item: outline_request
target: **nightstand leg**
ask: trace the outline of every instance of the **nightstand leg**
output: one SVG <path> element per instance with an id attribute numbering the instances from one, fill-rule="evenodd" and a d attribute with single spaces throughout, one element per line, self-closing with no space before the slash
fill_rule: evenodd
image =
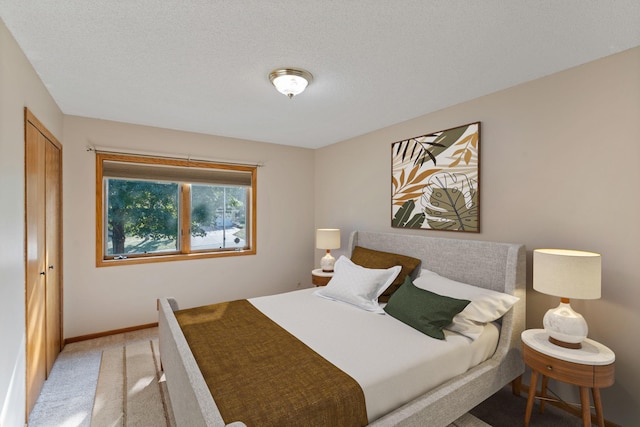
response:
<path id="1" fill-rule="evenodd" d="M 590 407 L 589 392 L 587 387 L 582 387 L 581 385 L 580 390 L 580 398 L 582 407 L 582 411 L 583 427 L 591 427 L 591 414 Z"/>
<path id="2" fill-rule="evenodd" d="M 599 388 L 592 388 L 592 392 L 597 419 L 598 425 L 600 427 L 604 427 L 604 419 L 602 407 L 601 403 L 600 394 Z"/>
<path id="3" fill-rule="evenodd" d="M 548 383 L 548 377 L 543 375 L 542 378 L 541 392 L 540 409 L 540 413 L 544 413 L 544 407 L 546 399 L 546 394 Z"/>
<path id="4" fill-rule="evenodd" d="M 529 387 L 527 403 L 525 415 L 525 419 L 524 426 L 528 427 L 532 411 L 534 401 L 536 392 L 537 382 L 538 376 L 538 372 L 532 369 L 530 382 Z"/>

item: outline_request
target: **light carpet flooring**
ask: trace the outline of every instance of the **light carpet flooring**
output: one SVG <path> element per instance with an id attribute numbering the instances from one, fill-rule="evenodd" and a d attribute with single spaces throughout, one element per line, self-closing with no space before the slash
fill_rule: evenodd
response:
<path id="1" fill-rule="evenodd" d="M 157 328 L 149 328 L 136 331 L 68 344 L 58 357 L 29 418 L 29 427 L 66 427 L 91 426 L 95 427 L 127 425 L 154 426 L 159 425 L 131 420 L 126 424 L 112 412 L 98 411 L 98 415 L 107 413 L 113 418 L 106 421 L 105 416 L 99 417 L 91 423 L 92 412 L 96 395 L 96 388 L 99 388 L 98 379 L 101 363 L 117 363 L 118 353 L 122 364 L 124 356 L 123 350 L 130 347 L 128 363 L 143 375 L 155 375 L 144 360 L 153 360 L 152 358 L 136 357 L 136 353 L 149 352 L 150 341 L 157 341 Z M 137 379 L 127 386 L 133 388 L 137 386 L 141 392 L 139 401 L 144 401 L 150 387 L 144 387 L 144 380 Z M 117 392 L 118 388 L 122 396 L 126 387 L 124 378 L 112 379 L 109 386 Z M 112 372 L 123 372 L 121 368 L 108 370 Z M 113 394 L 106 399 L 115 399 Z M 142 359 L 142 363 L 136 363 L 137 359 Z M 152 401 L 155 396 L 149 396 Z M 136 412 L 126 411 L 131 414 Z"/>

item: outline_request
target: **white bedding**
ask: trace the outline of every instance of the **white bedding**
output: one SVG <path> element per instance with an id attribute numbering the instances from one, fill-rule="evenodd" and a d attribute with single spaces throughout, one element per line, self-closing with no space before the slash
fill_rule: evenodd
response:
<path id="1" fill-rule="evenodd" d="M 254 306 L 326 359 L 349 375 L 359 383 L 364 392 L 369 422 L 373 421 L 453 377 L 464 372 L 492 356 L 497 346 L 499 335 L 498 327 L 491 322 L 476 341 L 445 329 L 446 340 L 438 340 L 423 334 L 388 315 L 368 312 L 346 304 L 313 296 L 314 288 L 281 294 L 249 299 Z"/>

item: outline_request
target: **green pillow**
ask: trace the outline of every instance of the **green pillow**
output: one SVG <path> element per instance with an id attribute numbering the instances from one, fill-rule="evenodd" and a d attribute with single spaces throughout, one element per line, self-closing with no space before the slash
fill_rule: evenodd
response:
<path id="1" fill-rule="evenodd" d="M 443 328 L 450 324 L 454 316 L 463 310 L 471 302 L 467 300 L 457 299 L 441 295 L 416 287 L 408 275 L 401 287 L 392 295 L 384 308 L 385 312 L 406 324 L 436 339 L 444 339 Z"/>

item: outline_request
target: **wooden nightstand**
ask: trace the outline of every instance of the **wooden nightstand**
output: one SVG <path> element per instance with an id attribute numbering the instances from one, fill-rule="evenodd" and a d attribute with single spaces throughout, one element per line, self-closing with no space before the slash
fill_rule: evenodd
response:
<path id="1" fill-rule="evenodd" d="M 332 272 L 323 272 L 322 269 L 315 269 L 313 270 L 312 271 L 312 284 L 317 287 L 318 286 L 326 286 L 332 277 L 334 273 Z"/>
<path id="2" fill-rule="evenodd" d="M 523 360 L 532 370 L 525 416 L 525 427 L 528 426 L 536 393 L 538 375 L 542 375 L 541 398 L 546 398 L 546 390 L 549 377 L 579 387 L 582 410 L 583 426 L 591 426 L 591 415 L 589 397 L 589 387 L 592 392 L 598 425 L 604 427 L 604 419 L 600 397 L 600 388 L 611 386 L 614 382 L 614 367 L 615 355 L 613 351 L 601 344 L 588 338 L 583 341 L 581 349 L 571 349 L 560 347 L 548 341 L 548 334 L 542 329 L 525 330 L 521 336 L 523 343 Z M 541 413 L 545 408 L 543 399 L 540 406 Z"/>

